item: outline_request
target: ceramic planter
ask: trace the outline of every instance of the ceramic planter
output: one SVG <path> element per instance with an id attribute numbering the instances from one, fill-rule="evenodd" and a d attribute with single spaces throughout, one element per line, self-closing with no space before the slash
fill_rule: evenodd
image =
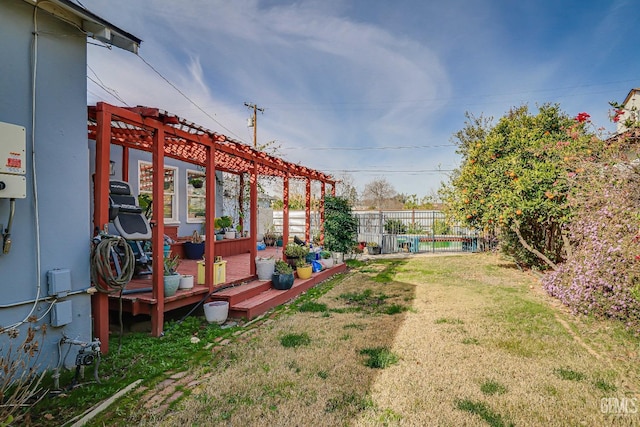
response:
<path id="1" fill-rule="evenodd" d="M 294 277 L 293 273 L 287 274 L 274 273 L 271 279 L 273 287 L 278 290 L 287 290 L 291 288 L 294 282 Z"/>
<path id="2" fill-rule="evenodd" d="M 185 252 L 186 259 L 197 260 L 202 259 L 205 250 L 205 246 L 204 242 L 199 243 L 195 243 L 188 241 L 183 243 L 183 247 Z"/>
<path id="3" fill-rule="evenodd" d="M 178 289 L 180 282 L 182 276 L 176 272 L 175 274 L 163 276 L 164 292 L 164 297 L 169 297 L 175 295 Z"/>
<path id="4" fill-rule="evenodd" d="M 312 271 L 312 267 L 310 264 L 302 267 L 297 267 L 296 270 L 297 275 L 299 279 L 309 279 L 312 275 L 313 269 Z"/>

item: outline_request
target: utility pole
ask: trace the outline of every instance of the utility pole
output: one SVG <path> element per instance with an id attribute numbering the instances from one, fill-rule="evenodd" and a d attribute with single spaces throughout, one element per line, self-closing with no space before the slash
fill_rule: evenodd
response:
<path id="1" fill-rule="evenodd" d="M 257 104 L 253 104 L 246 102 L 243 104 L 248 108 L 253 110 L 253 113 L 251 125 L 252 126 L 254 131 L 253 134 L 253 144 L 255 149 L 257 149 L 257 111 L 264 112 L 264 108 L 261 108 L 256 105 Z"/>

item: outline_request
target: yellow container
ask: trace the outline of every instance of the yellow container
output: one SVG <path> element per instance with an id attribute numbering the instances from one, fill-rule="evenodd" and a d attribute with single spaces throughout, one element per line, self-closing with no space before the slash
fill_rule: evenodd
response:
<path id="1" fill-rule="evenodd" d="M 214 285 L 222 284 L 226 282 L 226 261 L 219 261 L 213 263 L 213 267 Z M 197 270 L 198 270 L 197 279 L 198 284 L 205 284 L 205 261 L 198 261 L 198 265 Z"/>

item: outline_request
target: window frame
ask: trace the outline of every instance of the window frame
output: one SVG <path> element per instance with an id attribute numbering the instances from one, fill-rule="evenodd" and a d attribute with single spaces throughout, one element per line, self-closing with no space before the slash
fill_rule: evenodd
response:
<path id="1" fill-rule="evenodd" d="M 162 206 L 163 206 L 163 214 L 164 224 L 180 224 L 178 213 L 178 192 L 176 191 L 178 187 L 178 167 L 164 165 L 164 173 L 171 170 L 173 173 L 173 188 L 171 192 L 167 189 L 163 189 L 164 198 Z M 138 160 L 138 184 L 139 194 L 148 194 L 152 195 L 152 192 L 143 189 L 143 184 L 141 179 L 143 174 L 142 167 L 145 166 L 149 166 L 152 170 L 153 166 L 152 163 L 144 160 Z M 171 217 L 164 217 L 164 203 L 169 195 L 171 198 Z M 154 203 L 154 209 L 157 207 Z"/>
<path id="2" fill-rule="evenodd" d="M 186 222 L 196 224 L 205 222 L 205 217 L 191 217 L 190 213 L 191 199 L 201 199 L 203 204 L 202 208 L 204 209 L 206 205 L 206 187 L 205 174 L 203 171 L 191 169 L 186 169 L 185 172 L 186 182 L 185 186 L 186 204 Z M 203 187 L 200 189 L 193 188 L 190 182 L 193 177 L 198 177 L 203 179 Z M 200 191 L 196 192 L 196 190 L 202 190 Z"/>

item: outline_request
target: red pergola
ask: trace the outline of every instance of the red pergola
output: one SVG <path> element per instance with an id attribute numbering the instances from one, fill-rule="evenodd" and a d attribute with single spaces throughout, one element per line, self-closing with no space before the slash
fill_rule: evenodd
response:
<path id="1" fill-rule="evenodd" d="M 324 222 L 324 210 L 323 201 L 327 184 L 331 185 L 331 193 L 335 195 L 335 179 L 325 173 L 286 161 L 257 150 L 247 145 L 158 109 L 146 107 L 123 108 L 104 103 L 88 107 L 88 132 L 90 140 L 95 140 L 96 150 L 94 205 L 94 228 L 104 230 L 109 221 L 109 198 L 110 144 L 122 145 L 122 179 L 128 182 L 129 150 L 134 149 L 152 153 L 152 166 L 155 171 L 163 171 L 165 157 L 204 167 L 206 171 L 206 198 L 205 219 L 215 218 L 215 171 L 221 171 L 240 175 L 241 184 L 246 174 L 249 178 L 250 198 L 251 260 L 256 256 L 258 181 L 259 176 L 275 177 L 283 179 L 283 240 L 287 242 L 289 225 L 288 216 L 289 179 L 306 179 L 306 239 L 310 240 L 311 181 L 320 181 L 321 188 L 320 219 Z M 103 342 L 103 351 L 108 352 L 109 312 L 108 294 L 97 292 L 92 299 L 95 335 Z M 163 275 L 154 273 L 152 278 L 153 296 L 157 303 L 151 313 L 152 335 L 159 336 L 162 332 L 165 308 L 164 303 Z M 163 265 L 163 238 L 165 231 L 162 209 L 153 209 L 152 265 Z M 215 240 L 213 227 L 206 227 L 206 237 L 205 264 L 213 264 Z M 153 178 L 152 200 L 163 200 L 163 174 L 155 173 Z M 214 280 L 212 269 L 206 269 L 205 283 L 211 292 Z M 255 265 L 251 264 L 250 274 L 255 275 Z"/>

